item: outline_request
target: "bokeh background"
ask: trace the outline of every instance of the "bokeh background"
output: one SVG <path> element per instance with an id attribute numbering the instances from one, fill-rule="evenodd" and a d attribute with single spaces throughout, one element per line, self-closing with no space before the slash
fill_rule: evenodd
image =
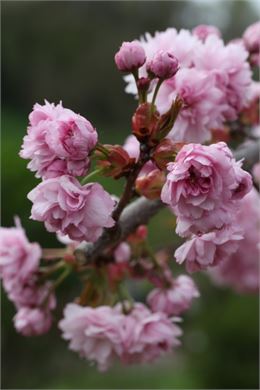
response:
<path id="1" fill-rule="evenodd" d="M 200 23 L 214 24 L 221 29 L 226 40 L 239 37 L 247 26 L 259 19 L 259 3 L 252 1 L 208 1 L 84 1 L 2 1 L 2 226 L 12 226 L 14 214 L 19 215 L 30 239 L 38 241 L 45 247 L 59 246 L 54 236 L 45 231 L 42 224 L 29 220 L 30 203 L 25 196 L 38 182 L 26 168 L 27 162 L 17 156 L 26 129 L 28 114 L 35 102 L 42 103 L 44 98 L 56 103 L 62 100 L 64 105 L 85 116 L 98 128 L 101 141 L 109 143 L 122 143 L 129 132 L 129 120 L 135 106 L 134 99 L 124 93 L 124 84 L 114 65 L 113 56 L 122 41 L 135 39 L 147 31 L 163 30 L 171 25 L 177 28 L 192 28 Z M 220 289 L 213 286 L 206 275 L 194 275 L 201 291 L 201 297 L 184 317 L 183 327 L 184 331 L 182 347 L 170 358 L 153 365 L 124 368 L 118 365 L 102 375 L 66 347 L 55 326 L 49 335 L 27 339 L 15 333 L 12 323 L 14 308 L 2 293 L 2 389 L 65 389 L 114 388 L 231 389 L 258 389 L 258 298 L 254 296 L 241 296 L 228 289 Z M 174 240 L 171 216 L 165 210 L 153 220 L 150 233 L 150 239 L 155 249 L 170 244 Z M 80 287 L 77 278 L 71 277 L 58 292 L 61 305 L 78 295 Z M 103 180 L 103 184 L 110 192 L 118 194 L 122 185 L 121 181 Z M 141 299 L 144 292 L 136 285 L 136 295 Z M 62 315 L 58 310 L 57 319 Z M 176 272 L 184 271 L 176 267 Z"/>

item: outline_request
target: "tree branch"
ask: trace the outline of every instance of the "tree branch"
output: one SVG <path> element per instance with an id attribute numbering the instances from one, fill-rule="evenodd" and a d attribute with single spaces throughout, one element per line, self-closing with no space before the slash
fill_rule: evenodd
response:
<path id="1" fill-rule="evenodd" d="M 74 252 L 77 260 L 82 264 L 86 264 L 94 261 L 108 248 L 116 245 L 125 239 L 130 234 L 135 231 L 138 226 L 142 224 L 147 224 L 152 217 L 161 209 L 166 206 L 159 200 L 150 201 L 143 197 L 141 197 L 126 207 L 122 213 L 118 223 L 118 230 L 109 229 L 105 229 L 101 237 L 94 243 L 89 243 L 81 245 Z M 244 159 L 243 165 L 246 169 L 250 169 L 254 163 L 256 163 L 259 159 L 259 154 L 260 146 L 259 142 L 255 141 L 243 145 L 234 152 L 234 156 L 237 160 Z"/>

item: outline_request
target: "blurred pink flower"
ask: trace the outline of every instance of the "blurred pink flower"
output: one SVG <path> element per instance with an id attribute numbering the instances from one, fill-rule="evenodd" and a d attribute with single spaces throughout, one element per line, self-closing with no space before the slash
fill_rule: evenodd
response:
<path id="1" fill-rule="evenodd" d="M 31 217 L 32 219 L 44 222 L 45 226 L 48 231 L 68 235 L 70 239 L 77 241 L 96 241 L 101 234 L 104 227 L 111 227 L 115 224 L 111 216 L 114 206 L 114 202 L 110 196 L 99 183 L 92 183 L 82 186 L 75 178 L 65 175 L 58 178 L 50 179 L 46 180 L 41 183 L 28 194 L 28 198 L 33 202 Z"/>
<path id="2" fill-rule="evenodd" d="M 190 308 L 193 299 L 200 296 L 199 292 L 195 284 L 192 279 L 188 276 L 184 275 L 180 275 L 173 281 L 170 287 L 162 288 L 157 288 L 151 291 L 148 296 L 147 301 L 153 312 L 163 312 L 170 316 L 173 315 L 179 315 Z"/>
<path id="3" fill-rule="evenodd" d="M 239 248 L 239 241 L 243 239 L 243 230 L 236 226 L 224 226 L 223 229 L 211 231 L 202 235 L 194 236 L 178 248 L 175 252 L 175 256 L 177 263 L 181 264 L 185 262 L 186 268 L 188 272 L 193 272 L 215 266 L 226 259 Z"/>
<path id="4" fill-rule="evenodd" d="M 82 176 L 86 174 L 89 166 L 89 154 L 94 148 L 97 142 L 97 135 L 96 131 L 88 120 L 68 109 L 62 107 L 61 103 L 56 106 L 47 102 L 43 106 L 36 103 L 29 117 L 30 122 L 27 134 L 24 138 L 20 156 L 25 159 L 31 159 L 28 168 L 33 171 L 36 171 L 36 177 L 50 178 L 60 176 L 64 174 L 70 174 L 74 176 Z"/>
<path id="5" fill-rule="evenodd" d="M 48 311 L 37 308 L 21 307 L 14 317 L 14 323 L 16 330 L 24 336 L 35 336 L 43 334 L 48 332 L 51 326 L 52 320 L 50 312 Z"/>
<path id="6" fill-rule="evenodd" d="M 252 188 L 252 183 L 251 176 L 241 168 L 241 163 L 235 161 L 230 150 L 224 142 L 218 142 L 220 143 L 204 146 L 197 144 L 190 144 L 183 147 L 178 154 L 174 163 L 169 163 L 167 179 L 161 193 L 161 198 L 164 203 L 168 204 L 177 216 L 177 228 L 176 232 L 181 235 L 186 236 L 192 233 L 205 233 L 214 228 L 220 228 L 224 225 L 232 221 L 236 212 L 236 201 L 244 196 Z"/>
<path id="7" fill-rule="evenodd" d="M 243 239 L 238 242 L 238 249 L 233 254 L 223 261 L 216 267 L 210 270 L 210 274 L 214 281 L 220 284 L 232 287 L 237 291 L 243 293 L 257 293 L 259 288 L 260 242 L 260 200 L 259 193 L 253 188 L 239 203 L 239 212 L 237 218 L 238 223 L 240 228 L 243 229 Z"/>
<path id="8" fill-rule="evenodd" d="M 143 363 L 150 362 L 170 352 L 172 348 L 181 344 L 178 338 L 182 333 L 181 329 L 168 318 L 165 313 L 159 312 L 153 313 L 144 305 L 140 303 L 136 303 L 130 313 L 124 316 L 123 324 L 118 328 L 121 335 L 123 350 L 120 355 L 121 359 L 124 363 Z M 116 309 L 119 309 L 121 305 L 117 305 Z"/>
<path id="9" fill-rule="evenodd" d="M 41 256 L 41 249 L 38 243 L 30 243 L 27 238 L 23 229 L 20 224 L 19 219 L 16 219 L 16 227 L 8 228 L 0 227 L 0 275 L 4 282 L 4 285 L 7 286 L 11 283 L 21 283 L 29 278 L 37 269 L 39 265 Z"/>
<path id="10" fill-rule="evenodd" d="M 114 309 L 108 306 L 101 306 L 96 308 L 86 307 L 82 307 L 76 304 L 68 304 L 65 308 L 64 313 L 64 317 L 59 323 L 59 327 L 63 333 L 63 338 L 70 341 L 69 347 L 71 350 L 79 352 L 80 356 L 92 361 L 96 362 L 100 371 L 106 371 L 117 355 L 122 350 L 121 341 L 119 334 L 123 316 L 115 311 Z"/>

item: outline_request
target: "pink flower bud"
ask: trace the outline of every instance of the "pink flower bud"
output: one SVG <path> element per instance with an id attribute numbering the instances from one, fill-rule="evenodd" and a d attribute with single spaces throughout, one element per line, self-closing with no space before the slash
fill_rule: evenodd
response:
<path id="1" fill-rule="evenodd" d="M 192 30 L 193 35 L 197 36 L 201 41 L 205 41 L 208 36 L 210 35 L 214 35 L 220 38 L 221 37 L 221 33 L 219 29 L 217 27 L 210 25 L 203 25 L 203 24 L 196 27 Z"/>
<path id="2" fill-rule="evenodd" d="M 178 70 L 179 68 L 179 64 L 177 59 L 171 52 L 167 52 L 160 50 L 162 51 L 157 52 L 150 62 L 148 62 L 147 66 L 147 70 L 152 76 L 157 77 L 160 79 L 168 79 L 174 76 Z"/>
<path id="3" fill-rule="evenodd" d="M 136 41 L 131 41 L 133 42 L 124 42 L 115 56 L 115 62 L 117 67 L 120 71 L 127 72 L 132 72 L 136 70 L 144 64 L 146 60 L 146 57 L 145 52 L 141 45 Z"/>
<path id="4" fill-rule="evenodd" d="M 260 21 L 249 26 L 245 31 L 243 35 L 243 39 L 246 47 L 250 53 L 259 51 L 260 47 Z"/>

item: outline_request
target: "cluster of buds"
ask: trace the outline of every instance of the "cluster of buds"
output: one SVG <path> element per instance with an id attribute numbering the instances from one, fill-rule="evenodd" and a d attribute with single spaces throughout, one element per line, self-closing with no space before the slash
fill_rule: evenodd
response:
<path id="1" fill-rule="evenodd" d="M 117 179 L 123 176 L 127 176 L 132 167 L 135 162 L 135 159 L 130 157 L 126 150 L 122 146 L 118 145 L 102 145 L 102 148 L 95 151 L 95 155 L 97 158 L 97 166 L 102 172 L 104 176 L 110 176 Z"/>

